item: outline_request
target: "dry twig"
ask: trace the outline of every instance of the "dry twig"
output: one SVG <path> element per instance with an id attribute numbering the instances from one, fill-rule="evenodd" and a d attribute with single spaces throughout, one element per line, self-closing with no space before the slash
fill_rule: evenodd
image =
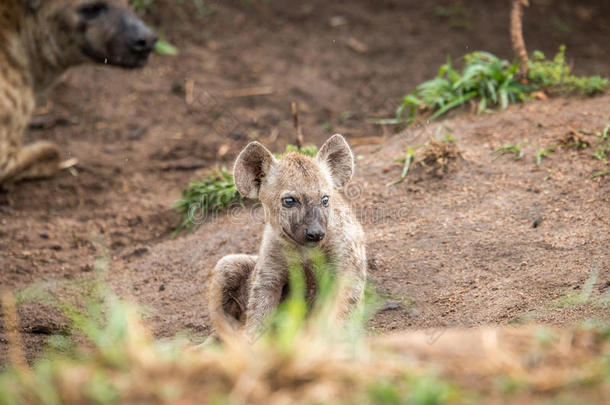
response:
<path id="1" fill-rule="evenodd" d="M 523 11 L 523 7 L 529 6 L 528 0 L 513 0 L 512 5 L 510 26 L 512 47 L 515 54 L 521 61 L 520 71 L 519 71 L 522 76 L 526 76 L 528 72 L 528 56 L 523 37 L 522 21 Z"/>

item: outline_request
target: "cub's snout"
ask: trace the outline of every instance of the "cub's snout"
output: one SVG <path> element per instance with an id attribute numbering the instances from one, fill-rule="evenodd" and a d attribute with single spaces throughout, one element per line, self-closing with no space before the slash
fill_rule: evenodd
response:
<path id="1" fill-rule="evenodd" d="M 320 241 L 324 238 L 326 231 L 319 226 L 314 226 L 310 228 L 306 228 L 305 233 L 306 240 L 309 242 L 316 242 L 316 243 Z"/>

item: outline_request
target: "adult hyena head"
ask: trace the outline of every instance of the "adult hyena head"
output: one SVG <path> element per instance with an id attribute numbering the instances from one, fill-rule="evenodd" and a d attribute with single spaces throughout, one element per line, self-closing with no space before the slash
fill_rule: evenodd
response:
<path id="1" fill-rule="evenodd" d="M 287 241 L 302 246 L 315 246 L 324 240 L 329 225 L 332 221 L 333 205 L 340 200 L 337 190 L 349 182 L 353 172 L 353 155 L 345 139 L 340 135 L 334 135 L 321 147 L 316 157 L 311 158 L 295 152 L 287 153 L 277 160 L 264 146 L 257 142 L 252 142 L 241 152 L 236 161 L 234 172 L 235 183 L 239 192 L 246 197 L 259 199 L 267 212 L 269 222 L 278 234 Z"/>
<path id="2" fill-rule="evenodd" d="M 24 4 L 24 30 L 30 42 L 36 42 L 34 51 L 37 58 L 41 58 L 49 63 L 64 67 L 92 61 L 128 68 L 140 67 L 145 64 L 157 40 L 155 32 L 146 25 L 128 9 L 126 1 L 118 0 L 18 0 Z"/>

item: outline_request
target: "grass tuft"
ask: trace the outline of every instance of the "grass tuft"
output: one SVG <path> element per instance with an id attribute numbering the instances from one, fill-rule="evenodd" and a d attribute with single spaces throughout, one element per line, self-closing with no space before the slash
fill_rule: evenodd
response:
<path id="1" fill-rule="evenodd" d="M 185 229 L 189 228 L 193 225 L 200 225 L 211 214 L 227 208 L 234 205 L 243 205 L 243 197 L 238 192 L 234 183 L 232 174 L 223 167 L 213 171 L 200 180 L 189 183 L 188 187 L 182 191 L 181 197 L 172 207 L 181 214 L 181 220 L 175 232 L 176 234 Z"/>
<path id="2" fill-rule="evenodd" d="M 551 145 L 553 146 L 546 147 L 539 150 L 536 155 L 536 162 L 537 166 L 540 166 L 542 162 L 542 158 L 550 156 L 559 146 L 557 145 Z"/>
<path id="3" fill-rule="evenodd" d="M 386 185 L 388 187 L 400 183 L 404 181 L 410 169 L 414 164 L 426 167 L 432 171 L 438 177 L 442 177 L 448 170 L 450 161 L 451 161 L 462 155 L 457 147 L 457 141 L 450 133 L 440 137 L 443 127 L 439 127 L 435 135 L 430 137 L 429 141 L 422 145 L 415 147 L 408 147 L 403 158 L 396 159 L 397 162 L 403 162 L 403 167 L 400 176 Z"/>
<path id="4" fill-rule="evenodd" d="M 340 303 L 335 298 L 341 281 L 331 276 L 332 270 L 319 257 L 311 257 L 321 292 L 313 305 L 305 300 L 305 279 L 299 267 L 292 267 L 290 294 L 268 321 L 263 335 L 254 343 L 239 335 L 223 344 L 195 346 L 183 338 L 155 339 L 143 323 L 141 313 L 132 305 L 115 296 L 100 281 L 91 296 L 83 297 L 86 305 L 58 305 L 72 322 L 71 343 L 63 352 L 49 352 L 31 365 L 10 365 L 0 372 L 0 405 L 33 404 L 102 404 L 235 403 L 298 404 L 333 403 L 433 405 L 494 402 L 519 392 L 523 401 L 551 399 L 557 394 L 582 393 L 581 386 L 601 398 L 610 393 L 607 357 L 610 340 L 607 324 L 572 330 L 535 326 L 492 329 L 447 330 L 432 344 L 426 331 L 412 331 L 398 335 L 365 337 L 364 325 L 371 313 L 370 305 L 364 305 L 342 328 L 332 317 Z M 492 350 L 467 350 L 473 342 L 487 342 L 490 336 L 494 337 Z M 595 282 L 593 278 L 585 287 L 587 294 Z"/>
<path id="5" fill-rule="evenodd" d="M 508 145 L 504 145 L 497 148 L 492 152 L 492 161 L 494 161 L 500 157 L 506 154 L 514 154 L 514 160 L 519 160 L 523 158 L 524 154 L 523 145 L 519 144 L 515 145 L 510 144 Z"/>

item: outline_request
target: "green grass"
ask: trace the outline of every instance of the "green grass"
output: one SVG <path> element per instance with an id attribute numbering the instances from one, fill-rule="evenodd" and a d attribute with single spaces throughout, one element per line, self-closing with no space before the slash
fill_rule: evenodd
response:
<path id="1" fill-rule="evenodd" d="M 519 144 L 515 145 L 510 144 L 504 145 L 495 149 L 492 153 L 492 161 L 494 161 L 503 155 L 510 154 L 514 155 L 514 160 L 519 160 L 523 158 L 524 154 L 523 145 Z"/>
<path id="2" fill-rule="evenodd" d="M 142 313 L 133 305 L 114 295 L 106 282 L 108 264 L 96 272 L 97 279 L 87 279 L 81 305 L 64 302 L 49 295 L 39 294 L 37 298 L 57 307 L 71 322 L 70 334 L 51 338 L 45 354 L 31 366 L 11 365 L 0 372 L 0 405 L 41 404 L 64 404 L 179 403 L 182 397 L 186 404 L 195 399 L 200 403 L 225 403 L 236 391 L 269 399 L 275 390 L 305 403 L 319 403 L 319 394 L 333 384 L 337 390 L 325 393 L 326 401 L 334 391 L 346 403 L 381 404 L 390 395 L 401 400 L 392 403 L 416 405 L 462 403 L 462 391 L 452 384 L 431 374 L 412 373 L 408 366 L 399 370 L 380 361 L 368 370 L 368 351 L 362 351 L 365 322 L 378 307 L 368 291 L 368 305 L 360 306 L 342 328 L 331 317 L 340 303 L 334 298 L 341 284 L 325 261 L 321 252 L 313 253 L 311 257 L 319 288 L 318 298 L 312 307 L 305 299 L 305 277 L 295 252 L 288 252 L 291 288 L 289 296 L 268 319 L 264 333 L 255 344 L 230 340 L 226 345 L 208 344 L 196 348 L 183 338 L 153 339 L 142 323 Z M 239 387 L 245 375 L 249 386 Z"/>
<path id="3" fill-rule="evenodd" d="M 542 162 L 542 158 L 550 156 L 559 146 L 557 145 L 551 145 L 553 146 L 546 147 L 539 150 L 536 155 L 536 162 L 537 166 L 540 166 Z"/>
<path id="4" fill-rule="evenodd" d="M 179 52 L 177 48 L 169 43 L 163 40 L 158 40 L 155 44 L 155 52 L 162 55 L 166 55 L 173 56 L 178 55 Z"/>
<path id="5" fill-rule="evenodd" d="M 594 173 L 590 176 L 592 179 L 600 177 L 604 177 L 605 176 L 610 175 L 610 170 L 605 170 L 601 171 L 598 171 Z"/>
<path id="6" fill-rule="evenodd" d="M 154 338 L 142 321 L 143 314 L 132 304 L 114 295 L 107 282 L 109 264 L 108 253 L 103 253 L 96 267 L 95 277 L 83 279 L 80 299 L 72 297 L 68 303 L 62 295 L 19 293 L 21 303 L 33 297 L 59 309 L 71 324 L 69 333 L 50 338 L 45 354 L 30 366 L 22 362 L 7 365 L 0 372 L 0 405 L 111 404 L 139 403 L 154 404 L 183 403 L 276 403 L 279 397 L 283 403 L 316 403 L 428 405 L 486 403 L 487 398 L 507 398 L 517 392 L 541 398 L 545 391 L 539 390 L 540 370 L 545 364 L 568 371 L 571 376 L 584 376 L 580 381 L 570 377 L 562 380 L 550 394 L 578 392 L 578 384 L 588 383 L 587 389 L 606 392 L 610 378 L 603 349 L 593 353 L 581 352 L 567 353 L 563 337 L 575 335 L 557 330 L 534 328 L 527 335 L 516 333 L 518 345 L 523 351 L 515 354 L 499 343 L 489 354 L 489 365 L 505 364 L 505 368 L 494 371 L 491 384 L 483 391 L 477 391 L 483 384 L 465 382 L 461 375 L 480 372 L 467 361 L 458 370 L 450 371 L 458 364 L 449 356 L 449 376 L 439 376 L 437 367 L 428 364 L 417 355 L 430 352 L 428 347 L 420 347 L 418 351 L 395 340 L 397 346 L 366 336 L 364 325 L 380 306 L 368 288 L 364 302 L 342 326 L 332 317 L 341 303 L 336 298 L 343 281 L 325 261 L 321 251 L 309 255 L 319 290 L 317 300 L 312 304 L 305 301 L 306 282 L 298 251 L 286 251 L 290 272 L 290 295 L 267 320 L 262 336 L 254 343 L 239 334 L 222 344 L 212 343 L 196 346 L 184 337 Z M 595 333 L 590 336 L 596 347 L 610 343 L 607 323 L 587 327 Z M 521 369 L 516 375 L 514 364 L 521 364 L 520 357 L 527 358 L 536 353 L 537 367 Z M 597 272 L 585 284 L 580 302 L 588 300 L 597 279 Z M 16 316 L 15 305 L 4 305 L 4 318 L 10 310 Z M 555 357 L 558 352 L 573 363 L 564 364 Z M 20 345 L 19 341 L 11 340 L 8 345 Z M 516 359 L 505 363 L 504 358 Z"/>
<path id="7" fill-rule="evenodd" d="M 232 174 L 225 167 L 215 170 L 207 174 L 204 178 L 192 182 L 182 191 L 180 199 L 173 204 L 172 208 L 180 214 L 181 218 L 179 223 L 174 233 L 175 236 L 182 231 L 190 228 L 194 225 L 200 225 L 213 214 L 220 212 L 235 205 L 244 205 L 244 200 L 237 190 L 235 186 Z M 317 153 L 317 147 L 314 145 L 307 145 L 300 148 L 294 145 L 287 145 L 284 153 L 291 152 L 298 152 L 314 158 Z M 282 154 L 275 154 L 276 157 L 281 157 Z"/>
<path id="8" fill-rule="evenodd" d="M 421 84 L 411 93 L 405 96 L 402 104 L 398 107 L 395 120 L 384 120 L 385 123 L 412 123 L 419 115 L 431 121 L 445 114 L 449 111 L 470 102 L 475 103 L 478 114 L 493 108 L 506 109 L 509 104 L 521 102 L 531 99 L 534 92 L 542 91 L 552 94 L 564 94 L 579 92 L 585 95 L 592 95 L 603 91 L 609 86 L 609 80 L 600 76 L 580 77 L 574 76 L 565 59 L 565 47 L 561 46 L 558 52 L 551 61 L 538 51 L 534 52 L 529 63 L 529 72 L 524 81 L 517 76 L 520 64 L 501 59 L 488 52 L 477 51 L 463 56 L 464 66 L 461 71 L 454 68 L 450 59 L 440 68 L 435 78 Z"/>
<path id="9" fill-rule="evenodd" d="M 415 156 L 415 152 L 413 147 L 407 147 L 404 158 L 396 159 L 403 162 L 403 167 L 400 176 L 396 179 L 390 182 L 386 186 L 388 187 L 400 183 L 404 181 L 407 175 L 410 168 L 412 162 Z"/>
<path id="10" fill-rule="evenodd" d="M 181 220 L 175 232 L 177 233 L 194 225 L 198 225 L 204 222 L 209 215 L 227 208 L 234 205 L 243 205 L 243 198 L 236 189 L 233 179 L 232 174 L 223 167 L 212 172 L 207 175 L 202 179 L 189 183 L 188 187 L 182 191 L 180 199 L 171 206 L 181 214 Z"/>
<path id="11" fill-rule="evenodd" d="M 602 131 L 596 132 L 594 133 L 600 138 L 592 156 L 596 159 L 602 161 L 606 164 L 608 164 L 607 158 L 610 153 L 610 124 L 606 124 Z"/>

